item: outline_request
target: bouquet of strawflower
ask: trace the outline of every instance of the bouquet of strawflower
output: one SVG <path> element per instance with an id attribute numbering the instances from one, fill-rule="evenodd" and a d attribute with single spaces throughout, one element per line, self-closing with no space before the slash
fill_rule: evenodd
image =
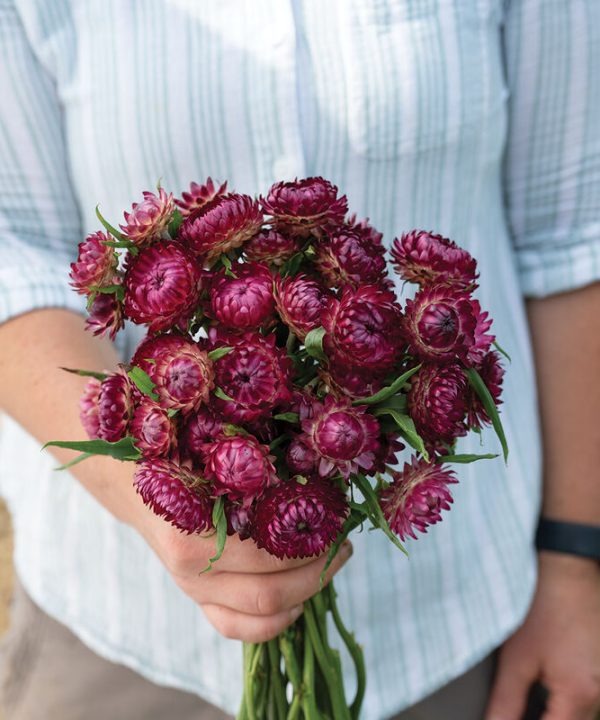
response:
<path id="1" fill-rule="evenodd" d="M 114 339 L 126 319 L 149 329 L 129 363 L 108 374 L 74 371 L 91 377 L 81 400 L 81 420 L 91 440 L 48 444 L 83 451 L 74 462 L 96 453 L 136 462 L 135 485 L 144 502 L 184 533 L 214 533 L 217 563 L 230 534 L 254 543 L 278 558 L 303 558 L 327 554 L 326 570 L 350 532 L 365 525 L 382 530 L 395 545 L 439 521 L 452 502 L 450 486 L 458 480 L 450 466 L 496 456 L 455 454 L 456 439 L 491 423 L 507 456 L 507 448 L 498 413 L 503 375 L 498 346 L 490 332 L 491 320 L 472 294 L 477 285 L 476 261 L 464 250 L 440 235 L 414 230 L 393 241 L 390 265 L 401 279 L 418 285 L 417 293 L 402 306 L 394 291 L 381 234 L 367 221 L 348 214 L 347 200 L 330 181 L 316 177 L 275 184 L 259 199 L 229 191 L 208 179 L 204 185 L 193 183 L 179 200 L 160 187 L 131 207 L 118 231 L 96 211 L 104 229 L 86 237 L 70 270 L 73 288 L 88 298 L 88 330 Z M 303 615 L 276 640 L 244 646 L 245 686 L 239 718 L 358 719 L 367 679 L 361 649 L 340 618 L 331 582 L 305 604 Z M 328 633 L 335 628 L 354 662 L 358 687 L 351 702 L 345 696 L 339 652 L 331 646 Z M 401 467 L 396 456 L 409 445 L 412 456 Z"/>

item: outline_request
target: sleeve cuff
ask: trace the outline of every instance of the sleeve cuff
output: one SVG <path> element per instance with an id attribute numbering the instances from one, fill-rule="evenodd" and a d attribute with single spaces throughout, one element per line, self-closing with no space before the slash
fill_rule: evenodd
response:
<path id="1" fill-rule="evenodd" d="M 530 250 L 522 249 L 517 253 L 517 259 L 520 282 L 525 297 L 539 298 L 576 289 L 600 280 L 600 238 L 590 241 L 564 247 L 551 247 L 542 251 L 535 249 Z"/>
<path id="2" fill-rule="evenodd" d="M 68 284 L 68 270 L 63 263 L 58 265 L 21 266 L 5 267 L 0 268 L 0 323 L 32 310 L 48 308 L 58 308 L 67 309 L 82 315 L 86 314 L 86 297 L 77 294 Z"/>

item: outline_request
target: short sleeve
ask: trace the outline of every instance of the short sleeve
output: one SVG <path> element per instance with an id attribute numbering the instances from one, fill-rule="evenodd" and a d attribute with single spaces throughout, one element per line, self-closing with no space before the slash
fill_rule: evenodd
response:
<path id="1" fill-rule="evenodd" d="M 503 172 L 505 199 L 523 292 L 528 297 L 540 297 L 577 288 L 600 279 L 600 2 L 596 0 L 507 0 L 503 35 L 507 82 L 510 94 L 507 148 Z"/>
<path id="2" fill-rule="evenodd" d="M 0 83 L 2 102 L 0 106 L 0 322 L 33 309 L 48 307 L 68 308 L 78 312 L 83 310 L 83 302 L 68 285 L 69 264 L 74 258 L 81 233 L 80 220 L 70 181 L 63 133 L 61 109 L 54 84 L 32 51 L 19 15 L 13 3 L 7 0 L 0 0 Z"/>

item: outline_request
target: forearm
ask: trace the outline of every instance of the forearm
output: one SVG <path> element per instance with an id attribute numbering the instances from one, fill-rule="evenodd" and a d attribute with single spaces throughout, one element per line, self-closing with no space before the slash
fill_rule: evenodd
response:
<path id="1" fill-rule="evenodd" d="M 544 452 L 544 496 L 542 512 L 548 517 L 600 525 L 600 282 L 576 291 L 528 302 L 528 312 L 536 366 Z"/>
<path id="2" fill-rule="evenodd" d="M 52 439 L 87 439 L 79 419 L 79 397 L 87 379 L 61 371 L 60 367 L 82 368 L 99 371 L 114 368 L 119 360 L 110 341 L 95 338 L 85 331 L 83 318 L 69 311 L 57 309 L 37 310 L 0 324 L 0 409 L 11 416 L 42 444 Z M 94 457 L 72 468 L 73 474 L 108 510 L 121 519 L 126 519 L 129 503 L 141 504 L 131 484 L 131 466 L 108 458 Z M 59 461 L 66 462 L 74 457 L 73 452 L 57 449 L 54 453 Z"/>

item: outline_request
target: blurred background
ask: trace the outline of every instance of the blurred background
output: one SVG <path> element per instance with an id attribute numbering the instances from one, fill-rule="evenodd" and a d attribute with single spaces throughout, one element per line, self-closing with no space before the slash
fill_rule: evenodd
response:
<path id="1" fill-rule="evenodd" d="M 10 520 L 6 507 L 0 499 L 0 637 L 5 631 L 8 624 L 8 607 L 11 595 L 12 581 L 12 542 Z"/>

